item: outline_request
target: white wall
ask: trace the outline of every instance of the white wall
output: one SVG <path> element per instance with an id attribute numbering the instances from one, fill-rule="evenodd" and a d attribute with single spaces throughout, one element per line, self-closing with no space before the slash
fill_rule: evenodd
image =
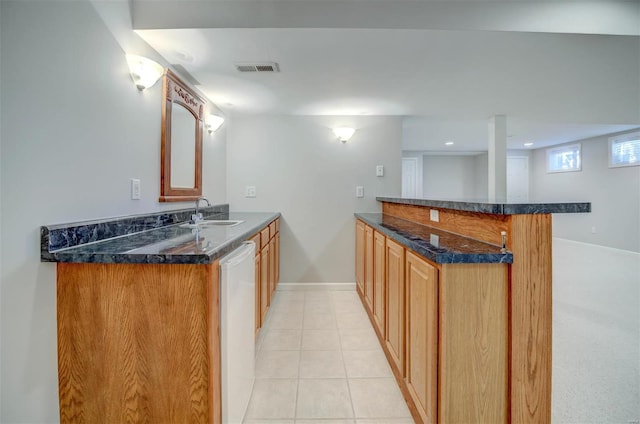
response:
<path id="1" fill-rule="evenodd" d="M 423 198 L 434 199 L 471 199 L 475 198 L 475 156 L 462 156 L 424 155 L 423 168 Z"/>
<path id="2" fill-rule="evenodd" d="M 538 149 L 532 154 L 531 179 L 532 199 L 543 199 L 551 201 L 588 201 L 592 203 L 592 212 L 588 214 L 553 214 L 553 230 L 554 236 L 567 239 L 638 252 L 640 252 L 640 167 L 608 168 L 608 135 L 580 141 L 582 148 L 582 172 L 546 173 L 546 149 Z M 594 226 L 597 233 L 591 233 Z"/>
<path id="3" fill-rule="evenodd" d="M 394 117 L 293 117 L 277 116 L 233 118 L 228 131 L 228 171 L 227 190 L 231 211 L 281 211 L 283 218 L 281 229 L 281 281 L 287 283 L 326 282 L 351 282 L 355 281 L 354 222 L 353 212 L 380 212 L 380 206 L 375 196 L 400 196 L 401 184 L 401 119 Z M 352 126 L 358 130 L 346 145 L 337 141 L 331 130 L 334 126 Z M 257 198 L 244 198 L 244 188 L 248 185 L 256 186 Z M 385 177 L 375 177 L 375 165 L 385 165 Z M 357 184 L 364 186 L 365 197 L 360 199 L 354 197 Z"/>
<path id="4" fill-rule="evenodd" d="M 481 199 L 488 199 L 488 153 L 484 153 L 474 157 L 474 198 Z"/>
<path id="5" fill-rule="evenodd" d="M 158 59 L 157 54 L 131 31 L 127 2 L 93 4 L 86 1 L 64 2 L 4 1 L 0 3 L 1 57 L 1 186 L 1 287 L 1 422 L 21 422 L 38 423 L 58 421 L 55 282 L 55 265 L 39 262 L 39 225 L 181 208 L 188 204 L 159 204 L 161 84 L 139 93 L 131 81 L 123 50 Z M 203 192 L 215 203 L 226 202 L 225 133 L 222 129 L 212 137 L 205 135 Z M 130 178 L 139 178 L 142 183 L 142 200 L 130 200 Z"/>

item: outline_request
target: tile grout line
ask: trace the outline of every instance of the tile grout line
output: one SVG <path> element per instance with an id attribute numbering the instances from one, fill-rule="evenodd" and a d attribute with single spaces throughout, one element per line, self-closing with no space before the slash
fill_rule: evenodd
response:
<path id="1" fill-rule="evenodd" d="M 331 305 L 334 310 L 334 315 L 336 315 L 336 328 L 338 335 L 340 346 L 340 353 L 342 358 L 344 371 L 345 373 L 345 378 L 347 385 L 350 401 L 351 408 L 353 416 L 353 422 L 356 423 L 356 417 L 355 408 L 353 402 L 353 398 L 349 381 L 349 376 L 347 371 L 346 362 L 344 358 L 344 352 L 342 344 L 342 338 L 338 324 L 337 315 L 335 312 L 335 305 L 334 303 L 335 299 L 332 294 L 332 303 Z"/>
<path id="2" fill-rule="evenodd" d="M 297 405 L 298 405 L 300 386 L 300 376 L 302 357 L 302 346 L 304 334 L 304 320 L 306 305 L 306 293 L 303 292 L 303 299 L 302 318 L 300 334 L 300 343 L 298 352 L 299 362 L 298 367 L 298 371 L 296 383 L 296 395 L 294 405 L 294 411 L 293 415 L 294 423 L 297 421 L 298 417 Z"/>

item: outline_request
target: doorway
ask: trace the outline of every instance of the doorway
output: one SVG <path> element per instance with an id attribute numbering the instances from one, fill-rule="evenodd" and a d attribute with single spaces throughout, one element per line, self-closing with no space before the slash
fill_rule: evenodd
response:
<path id="1" fill-rule="evenodd" d="M 422 197 L 422 167 L 418 157 L 402 157 L 402 198 L 418 198 Z"/>
<path id="2" fill-rule="evenodd" d="M 507 158 L 507 201 L 515 203 L 524 203 L 528 201 L 529 197 L 529 158 L 526 156 L 511 156 Z"/>

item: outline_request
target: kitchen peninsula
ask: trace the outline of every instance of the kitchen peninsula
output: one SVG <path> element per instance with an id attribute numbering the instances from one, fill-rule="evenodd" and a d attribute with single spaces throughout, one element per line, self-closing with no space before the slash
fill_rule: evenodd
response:
<path id="1" fill-rule="evenodd" d="M 547 423 L 551 422 L 552 226 L 551 213 L 590 213 L 591 203 L 535 203 L 519 204 L 467 201 L 452 201 L 377 197 L 382 204 L 382 214 L 356 214 L 356 279 L 358 292 L 409 407 L 416 422 L 436 422 Z"/>
<path id="2" fill-rule="evenodd" d="M 220 259 L 248 240 L 255 242 L 256 299 L 255 310 L 257 331 L 268 308 L 279 278 L 279 213 L 230 213 L 227 204 L 202 209 L 205 220 L 236 221 L 230 225 L 195 226 L 188 223 L 193 208 L 151 214 L 41 227 L 41 261 L 57 262 L 58 364 L 60 423 L 166 422 L 221 423 Z"/>

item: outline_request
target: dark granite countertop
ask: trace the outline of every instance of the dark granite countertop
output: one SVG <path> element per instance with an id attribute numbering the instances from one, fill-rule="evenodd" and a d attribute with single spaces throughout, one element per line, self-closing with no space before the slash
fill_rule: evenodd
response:
<path id="1" fill-rule="evenodd" d="M 356 213 L 355 216 L 393 240 L 434 262 L 443 264 L 460 263 L 513 263 L 513 256 L 511 252 L 501 253 L 500 247 L 473 239 L 465 237 L 431 227 L 394 217 L 377 213 Z"/>
<path id="2" fill-rule="evenodd" d="M 97 221 L 87 221 L 85 226 L 75 225 L 42 227 L 43 241 L 41 261 L 53 262 L 100 263 L 208 264 L 232 251 L 275 219 L 280 217 L 280 213 L 248 213 L 230 212 L 226 211 L 209 216 L 204 219 L 231 220 L 245 221 L 235 226 L 205 226 L 197 230 L 183 226 L 184 221 L 93 241 L 66 247 L 52 248 L 51 244 L 56 247 L 61 244 L 56 241 L 64 236 L 67 239 L 70 232 L 67 228 L 72 228 L 74 237 L 82 229 L 95 232 L 96 225 L 102 225 Z M 63 230 L 62 236 L 59 233 L 53 243 L 48 243 L 50 234 L 54 234 Z M 113 226 L 113 220 L 106 225 Z"/>
<path id="3" fill-rule="evenodd" d="M 446 200 L 424 199 L 411 199 L 388 197 L 376 197 L 376 201 L 383 202 L 439 208 L 482 213 L 504 215 L 531 214 L 570 213 L 587 213 L 591 212 L 591 202 L 539 202 L 517 203 L 502 201 L 476 200 Z"/>

